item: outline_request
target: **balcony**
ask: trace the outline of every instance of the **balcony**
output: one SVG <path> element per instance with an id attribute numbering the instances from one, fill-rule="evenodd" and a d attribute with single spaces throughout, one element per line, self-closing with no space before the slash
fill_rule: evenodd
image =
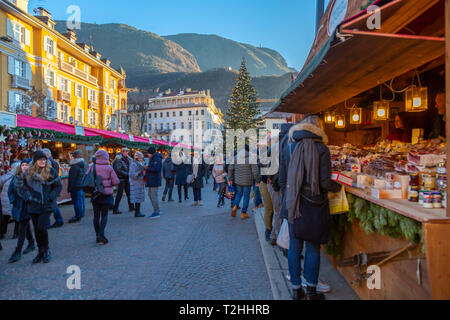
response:
<path id="1" fill-rule="evenodd" d="M 65 62 L 66 61 L 59 60 L 59 69 L 60 69 L 77 77 L 96 85 L 98 84 L 98 79 L 93 76 L 77 68 L 69 63 Z"/>
<path id="2" fill-rule="evenodd" d="M 71 102 L 71 94 L 67 92 L 60 90 L 58 90 L 58 96 L 57 94 L 58 100 L 62 101 Z"/>
<path id="3" fill-rule="evenodd" d="M 13 75 L 12 78 L 12 82 L 11 87 L 14 88 L 20 88 L 24 89 L 29 90 L 31 89 L 30 82 L 31 81 L 23 77 L 15 75 Z"/>
<path id="4" fill-rule="evenodd" d="M 88 108 L 93 109 L 98 109 L 98 102 L 93 101 L 89 100 L 88 101 Z"/>

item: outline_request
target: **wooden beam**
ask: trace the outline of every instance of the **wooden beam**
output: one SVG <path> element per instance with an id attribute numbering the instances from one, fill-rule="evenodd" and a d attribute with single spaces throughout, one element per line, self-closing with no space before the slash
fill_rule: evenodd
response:
<path id="1" fill-rule="evenodd" d="M 449 61 L 450 55 L 450 0 L 445 0 L 445 30 L 446 42 L 445 46 L 446 54 L 446 125 L 446 130 L 447 144 L 450 137 L 450 77 L 450 59 Z M 450 177 L 450 151 L 447 147 L 447 182 Z M 450 216 L 450 201 L 448 196 L 447 199 L 447 209 L 446 213 L 449 218 Z"/>

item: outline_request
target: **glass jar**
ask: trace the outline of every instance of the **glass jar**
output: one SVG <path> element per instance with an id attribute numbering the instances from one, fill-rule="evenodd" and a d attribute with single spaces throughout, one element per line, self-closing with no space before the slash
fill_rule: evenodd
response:
<path id="1" fill-rule="evenodd" d="M 430 190 L 430 191 L 435 189 L 436 187 L 436 177 L 430 174 L 423 174 L 423 188 L 426 190 Z"/>
<path id="2" fill-rule="evenodd" d="M 436 180 L 437 188 L 442 191 L 443 190 L 447 189 L 447 176 L 444 174 L 438 174 Z"/>
<path id="3" fill-rule="evenodd" d="M 434 208 L 433 203 L 433 199 L 432 192 L 426 191 L 424 192 L 424 196 L 423 207 L 429 209 L 430 209 Z"/>
<path id="4" fill-rule="evenodd" d="M 413 173 L 415 174 L 410 174 L 410 180 L 409 185 L 412 187 L 419 187 L 419 174 L 417 173 Z"/>
<path id="5" fill-rule="evenodd" d="M 438 164 L 437 171 L 438 174 L 446 175 L 447 173 L 446 163 L 444 162 L 442 162 Z"/>
<path id="6" fill-rule="evenodd" d="M 419 187 L 417 186 L 410 186 L 408 192 L 408 200 L 412 202 L 418 202 L 419 200 Z"/>
<path id="7" fill-rule="evenodd" d="M 433 207 L 436 208 L 442 208 L 442 196 L 440 192 L 434 192 L 432 193 L 433 201 Z"/>

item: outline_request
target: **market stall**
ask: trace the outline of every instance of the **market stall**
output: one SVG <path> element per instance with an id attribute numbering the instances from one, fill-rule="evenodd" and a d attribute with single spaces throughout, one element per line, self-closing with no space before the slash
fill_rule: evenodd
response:
<path id="1" fill-rule="evenodd" d="M 447 207 L 447 185 L 448 149 L 444 135 L 428 139 L 434 129 L 430 119 L 435 119 L 434 102 L 437 95 L 445 86 L 447 75 L 445 61 L 445 24 L 444 15 L 445 1 L 375 1 L 380 11 L 362 10 L 368 1 L 354 1 L 350 4 L 345 1 L 334 0 L 330 3 L 306 64 L 293 85 L 282 96 L 275 111 L 302 113 L 313 113 L 321 116 L 327 124 L 325 129 L 330 139 L 334 179 L 345 185 L 348 202 L 348 213 L 333 215 L 332 220 L 332 239 L 324 249 L 342 274 L 362 299 L 450 299 L 450 213 Z M 372 265 L 378 265 L 381 271 L 381 289 L 373 290 L 367 285 L 368 269 Z M 377 19 L 378 13 L 383 22 L 381 28 L 368 28 Z M 392 134 L 403 128 L 409 134 L 399 137 Z M 447 101 L 446 112 L 448 118 L 450 106 Z"/>

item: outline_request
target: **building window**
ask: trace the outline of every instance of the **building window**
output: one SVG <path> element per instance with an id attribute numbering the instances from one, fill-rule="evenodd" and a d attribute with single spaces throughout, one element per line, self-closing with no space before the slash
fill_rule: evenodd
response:
<path id="1" fill-rule="evenodd" d="M 196 110 L 196 115 L 198 115 L 198 110 Z"/>
<path id="2" fill-rule="evenodd" d="M 160 126 L 160 130 L 163 130 L 163 123 L 161 123 Z"/>
<path id="3" fill-rule="evenodd" d="M 202 108 L 201 113 L 202 117 L 203 116 L 205 112 L 204 111 Z"/>
<path id="4" fill-rule="evenodd" d="M 174 121 L 173 126 L 173 130 L 176 130 L 176 123 Z"/>
<path id="5" fill-rule="evenodd" d="M 68 106 L 64 104 L 61 104 L 59 110 L 60 108 L 59 116 L 59 120 L 63 121 L 67 121 L 69 117 L 69 113 L 70 111 Z"/>
<path id="6" fill-rule="evenodd" d="M 181 129 L 184 129 L 184 122 L 181 122 Z"/>
<path id="7" fill-rule="evenodd" d="M 15 73 L 16 75 L 21 77 L 26 78 L 26 63 L 24 61 L 16 60 L 15 61 Z"/>
<path id="8" fill-rule="evenodd" d="M 54 87 L 55 85 L 55 72 L 50 70 L 47 70 L 47 84 L 50 86 Z"/>
<path id="9" fill-rule="evenodd" d="M 166 129 L 169 130 L 170 128 L 170 124 L 168 123 L 166 123 Z"/>
<path id="10" fill-rule="evenodd" d="M 150 121 L 151 117 L 151 113 L 148 114 L 148 118 Z"/>
<path id="11" fill-rule="evenodd" d="M 167 112 L 166 115 L 166 117 L 169 117 L 169 112 Z"/>
<path id="12" fill-rule="evenodd" d="M 110 102 L 111 98 L 110 95 L 107 94 L 105 98 L 106 98 L 106 105 L 109 106 L 110 106 L 111 102 L 111 100 Z"/>
<path id="13" fill-rule="evenodd" d="M 192 115 L 192 111 L 190 109 L 188 112 L 189 117 L 190 116 Z"/>
<path id="14" fill-rule="evenodd" d="M 80 108 L 76 108 L 75 115 L 75 120 L 80 123 L 81 123 L 85 122 L 83 120 L 83 110 Z"/>
<path id="15" fill-rule="evenodd" d="M 115 89 L 116 88 L 115 81 L 114 79 L 111 79 L 110 87 L 113 89 Z"/>
<path id="16" fill-rule="evenodd" d="M 154 117 L 156 120 L 157 117 L 157 113 L 154 113 Z"/>
<path id="17" fill-rule="evenodd" d="M 79 84 L 76 84 L 75 87 L 75 92 L 77 97 L 82 98 L 83 96 L 83 86 Z"/>
<path id="18" fill-rule="evenodd" d="M 189 122 L 189 130 L 193 129 L 192 128 L 192 122 Z"/>
<path id="19" fill-rule="evenodd" d="M 55 55 L 55 44 L 52 38 L 48 37 L 47 36 L 47 40 L 45 44 L 46 48 L 46 50 L 49 54 L 54 55 Z"/>
<path id="20" fill-rule="evenodd" d="M 172 113 L 173 117 L 176 117 L 176 112 L 175 111 Z"/>
<path id="21" fill-rule="evenodd" d="M 163 118 L 163 112 L 160 112 L 160 117 Z"/>
<path id="22" fill-rule="evenodd" d="M 72 92 L 70 90 L 70 85 L 69 80 L 64 78 L 60 78 L 60 89 L 65 92 L 68 93 Z"/>
<path id="23" fill-rule="evenodd" d="M 183 142 L 184 138 L 184 136 L 180 136 L 180 142 Z"/>
<path id="24" fill-rule="evenodd" d="M 205 129 L 205 123 L 206 122 L 202 121 L 202 129 Z"/>
<path id="25" fill-rule="evenodd" d="M 91 89 L 88 89 L 88 100 L 95 102 L 97 101 L 97 98 L 96 91 Z"/>
<path id="26" fill-rule="evenodd" d="M 183 116 L 183 111 L 179 111 L 179 115 L 180 117 Z"/>

